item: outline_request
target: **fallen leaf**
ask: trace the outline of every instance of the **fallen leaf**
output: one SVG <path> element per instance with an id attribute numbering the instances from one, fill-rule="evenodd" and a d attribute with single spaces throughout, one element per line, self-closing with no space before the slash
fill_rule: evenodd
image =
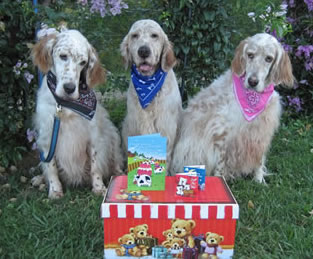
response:
<path id="1" fill-rule="evenodd" d="M 313 210 L 309 211 L 309 213 L 312 217 L 313 215 Z"/>
<path id="2" fill-rule="evenodd" d="M 254 207 L 255 207 L 253 202 L 250 200 L 248 202 L 248 208 L 254 209 Z"/>

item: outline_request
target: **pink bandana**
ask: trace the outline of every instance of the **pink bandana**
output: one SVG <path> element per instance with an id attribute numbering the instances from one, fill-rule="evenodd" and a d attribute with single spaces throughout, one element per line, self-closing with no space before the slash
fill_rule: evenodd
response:
<path id="1" fill-rule="evenodd" d="M 251 89 L 248 89 L 243 86 L 243 82 L 245 78 L 245 75 L 238 77 L 233 72 L 233 87 L 236 98 L 239 104 L 241 110 L 245 118 L 249 122 L 256 118 L 260 113 L 262 113 L 266 106 L 270 100 L 274 91 L 274 86 L 275 85 L 271 84 L 266 87 L 262 93 L 257 92 Z"/>

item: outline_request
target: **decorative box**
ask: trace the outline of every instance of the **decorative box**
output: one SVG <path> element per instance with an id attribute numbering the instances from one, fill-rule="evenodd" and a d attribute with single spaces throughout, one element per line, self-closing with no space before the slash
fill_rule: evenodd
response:
<path id="1" fill-rule="evenodd" d="M 176 195 L 176 176 L 166 176 L 165 191 L 127 191 L 127 176 L 116 176 L 111 179 L 108 189 L 101 206 L 101 216 L 103 220 L 104 232 L 104 259 L 121 258 L 183 258 L 183 253 L 190 258 L 196 255 L 206 254 L 212 257 L 223 258 L 231 258 L 234 253 L 236 223 L 239 217 L 239 207 L 235 199 L 225 181 L 222 177 L 205 177 L 205 190 L 199 191 L 196 196 L 186 197 Z"/>

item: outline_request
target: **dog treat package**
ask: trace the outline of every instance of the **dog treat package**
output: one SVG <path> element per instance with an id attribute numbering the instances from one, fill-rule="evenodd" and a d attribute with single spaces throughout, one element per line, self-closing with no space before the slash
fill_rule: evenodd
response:
<path id="1" fill-rule="evenodd" d="M 195 196 L 180 196 L 176 194 L 177 176 L 165 176 L 165 187 L 164 191 L 147 190 L 133 191 L 128 190 L 128 176 L 113 176 L 101 206 L 101 213 L 104 229 L 104 258 L 108 259 L 117 258 L 137 258 L 141 257 L 146 259 L 155 258 L 199 258 L 232 258 L 234 251 L 236 224 L 239 217 L 239 207 L 235 199 L 225 181 L 223 177 L 205 177 L 205 189 L 197 192 Z"/>
<path id="2" fill-rule="evenodd" d="M 152 134 L 148 135 L 132 136 L 128 137 L 128 183 L 127 188 L 129 191 L 140 190 L 164 190 L 165 186 L 166 165 L 167 143 L 167 138 L 163 137 L 159 134 Z"/>

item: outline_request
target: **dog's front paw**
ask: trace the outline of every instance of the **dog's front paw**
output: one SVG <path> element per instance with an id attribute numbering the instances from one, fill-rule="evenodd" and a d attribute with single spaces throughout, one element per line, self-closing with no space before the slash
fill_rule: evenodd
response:
<path id="1" fill-rule="evenodd" d="M 38 176 L 34 176 L 31 180 L 31 182 L 32 186 L 37 187 L 38 187 L 42 184 L 44 183 L 44 176 L 42 175 L 36 175 Z"/>
<path id="2" fill-rule="evenodd" d="M 58 199 L 63 197 L 64 195 L 62 191 L 61 192 L 51 191 L 53 192 L 49 192 L 49 198 L 52 199 Z"/>
<path id="3" fill-rule="evenodd" d="M 105 194 L 107 189 L 106 188 L 103 184 L 102 186 L 95 186 L 92 188 L 92 192 L 96 194 L 97 195 L 103 195 Z"/>
<path id="4" fill-rule="evenodd" d="M 63 191 L 49 191 L 49 196 L 48 194 L 49 199 L 58 199 L 63 197 L 64 196 Z"/>

